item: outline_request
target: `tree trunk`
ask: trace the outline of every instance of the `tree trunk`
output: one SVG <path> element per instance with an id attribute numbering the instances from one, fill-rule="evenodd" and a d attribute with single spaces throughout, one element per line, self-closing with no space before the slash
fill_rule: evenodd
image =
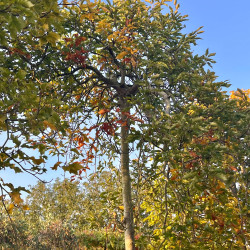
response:
<path id="1" fill-rule="evenodd" d="M 129 145 L 128 141 L 129 129 L 129 118 L 123 113 L 122 113 L 121 116 L 122 123 L 127 126 L 121 126 L 121 164 L 122 184 L 123 196 L 124 214 L 125 236 L 125 249 L 128 250 L 134 250 L 135 248 L 134 233 L 133 212 L 133 208 L 131 194 L 131 184 L 129 166 Z M 128 107 L 127 101 L 123 99 L 120 106 L 121 110 L 122 111 Z M 128 112 L 128 110 L 124 111 Z"/>

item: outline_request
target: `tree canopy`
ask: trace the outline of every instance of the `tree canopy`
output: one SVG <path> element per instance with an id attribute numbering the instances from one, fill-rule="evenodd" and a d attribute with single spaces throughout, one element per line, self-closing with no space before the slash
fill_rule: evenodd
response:
<path id="1" fill-rule="evenodd" d="M 139 0 L 87 1 L 13 1 L 1 5 L 0 61 L 1 89 L 0 108 L 0 128 L 5 137 L 0 153 L 2 169 L 13 169 L 16 173 L 25 171 L 37 176 L 46 171 L 46 165 L 52 155 L 59 160 L 51 168 L 56 170 L 60 167 L 72 174 L 72 181 L 93 165 L 98 173 L 104 170 L 120 171 L 124 215 L 122 220 L 126 249 L 136 249 L 135 232 L 150 237 L 149 249 L 164 248 L 202 249 L 240 247 L 246 247 L 247 207 L 247 170 L 249 150 L 249 93 L 239 90 L 228 96 L 225 88 L 229 86 L 229 82 L 218 82 L 212 69 L 214 53 L 207 51 L 202 55 L 195 54 L 192 47 L 197 45 L 202 27 L 188 34 L 184 31 L 187 15 L 180 14 L 178 1 L 143 1 Z M 2 200 L 6 191 L 10 194 L 13 204 L 21 205 L 20 191 L 24 189 L 1 180 Z"/>

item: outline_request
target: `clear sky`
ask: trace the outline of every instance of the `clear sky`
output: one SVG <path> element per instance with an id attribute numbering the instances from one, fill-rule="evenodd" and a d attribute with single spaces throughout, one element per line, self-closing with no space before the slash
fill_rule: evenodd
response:
<path id="1" fill-rule="evenodd" d="M 216 63 L 213 69 L 219 77 L 218 80 L 229 80 L 232 85 L 229 89 L 235 89 L 239 88 L 248 89 L 250 88 L 250 10 L 250 0 L 232 1 L 234 0 L 179 0 L 181 13 L 189 15 L 189 21 L 186 23 L 188 31 L 192 31 L 201 26 L 204 26 L 204 32 L 201 36 L 202 40 L 200 40 L 196 49 L 202 54 L 208 48 L 211 53 L 215 52 L 216 54 L 215 59 Z"/>
<path id="2" fill-rule="evenodd" d="M 200 54 L 204 53 L 207 48 L 209 48 L 210 52 L 216 52 L 215 60 L 217 61 L 213 68 L 220 80 L 229 80 L 232 85 L 230 89 L 234 89 L 241 88 L 246 89 L 250 88 L 250 79 L 249 81 L 250 68 L 250 0 L 232 1 L 234 0 L 179 0 L 181 13 L 189 15 L 189 21 L 186 21 L 187 31 L 192 31 L 201 26 L 204 26 L 203 30 L 205 31 L 201 36 L 202 40 L 200 40 L 195 50 Z M 0 171 L 0 177 L 3 177 L 7 182 L 11 182 L 18 186 L 19 185 L 26 186 L 35 184 L 37 180 L 33 176 L 19 174 L 15 174 L 10 170 L 4 172 Z M 57 172 L 50 170 L 43 178 L 47 180 L 51 180 L 59 176 L 63 178 L 63 172 Z M 51 160 L 51 164 L 47 164 L 48 168 L 54 165 Z"/>

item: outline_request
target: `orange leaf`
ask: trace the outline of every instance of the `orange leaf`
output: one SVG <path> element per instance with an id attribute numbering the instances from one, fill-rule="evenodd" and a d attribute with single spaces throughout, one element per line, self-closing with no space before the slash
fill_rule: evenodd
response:
<path id="1" fill-rule="evenodd" d="M 194 158 L 198 157 L 198 155 L 193 151 L 189 151 L 189 154 Z"/>
<path id="2" fill-rule="evenodd" d="M 110 111 L 107 109 L 101 109 L 98 113 L 98 114 L 103 115 L 108 112 Z"/>
<path id="3" fill-rule="evenodd" d="M 230 165 L 230 169 L 233 171 L 237 171 L 237 169 L 235 167 L 231 166 Z"/>
<path id="4" fill-rule="evenodd" d="M 188 169 L 194 168 L 193 167 L 193 163 L 189 163 L 184 167 Z"/>
<path id="5" fill-rule="evenodd" d="M 118 59 L 122 59 L 129 53 L 126 51 L 122 51 L 124 52 L 119 53 L 116 58 Z"/>
<path id="6" fill-rule="evenodd" d="M 178 176 L 178 174 L 176 174 L 172 176 L 171 179 L 173 182 Z"/>
<path id="7" fill-rule="evenodd" d="M 75 98 L 77 101 L 81 98 L 81 95 L 76 95 Z"/>

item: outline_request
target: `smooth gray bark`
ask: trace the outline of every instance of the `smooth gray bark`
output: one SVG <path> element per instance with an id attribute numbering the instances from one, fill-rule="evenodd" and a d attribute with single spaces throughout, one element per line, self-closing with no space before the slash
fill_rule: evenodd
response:
<path id="1" fill-rule="evenodd" d="M 127 117 L 127 115 L 122 112 L 121 114 L 121 118 L 125 126 L 121 126 L 121 168 L 122 182 L 123 196 L 124 214 L 125 236 L 125 249 L 128 250 L 135 250 L 134 232 L 133 211 L 133 207 L 131 193 L 131 185 L 129 165 L 129 145 L 128 141 L 129 129 L 129 117 Z M 125 109 L 129 107 L 128 106 L 125 99 L 120 102 L 121 111 L 126 110 L 127 113 L 129 111 Z"/>

